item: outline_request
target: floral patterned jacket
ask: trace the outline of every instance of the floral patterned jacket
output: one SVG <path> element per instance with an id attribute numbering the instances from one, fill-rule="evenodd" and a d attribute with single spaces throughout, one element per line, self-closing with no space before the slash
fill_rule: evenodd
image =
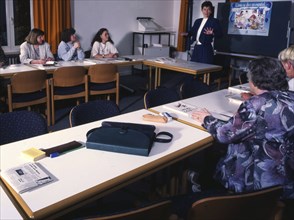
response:
<path id="1" fill-rule="evenodd" d="M 283 197 L 294 199 L 294 92 L 271 91 L 260 95 L 251 97 L 248 101 L 243 102 L 240 106 L 236 114 L 227 122 L 220 121 L 212 116 L 205 117 L 203 126 L 220 142 L 228 145 L 227 153 L 218 163 L 216 170 L 215 178 L 223 184 L 227 188 L 235 192 L 243 192 L 252 191 L 276 185 L 284 185 L 284 193 Z"/>

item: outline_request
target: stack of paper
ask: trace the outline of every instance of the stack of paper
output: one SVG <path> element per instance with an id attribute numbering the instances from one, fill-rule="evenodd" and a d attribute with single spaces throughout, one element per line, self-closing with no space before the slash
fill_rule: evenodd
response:
<path id="1" fill-rule="evenodd" d="M 163 107 L 167 109 L 178 113 L 186 116 L 189 116 L 190 113 L 195 110 L 199 109 L 201 108 L 188 104 L 187 104 L 183 102 L 179 101 L 179 102 L 167 104 L 163 106 Z"/>
<path id="2" fill-rule="evenodd" d="M 27 163 L 25 164 L 11 168 L 2 172 L 1 173 L 1 177 L 3 177 L 6 182 L 18 193 L 22 193 L 28 191 L 37 187 L 53 181 L 53 180 L 38 163 Z"/>
<path id="3" fill-rule="evenodd" d="M 21 152 L 22 157 L 23 157 L 28 160 L 33 162 L 34 161 L 40 160 L 41 159 L 45 157 L 46 157 L 45 152 L 36 148 L 30 148 L 26 150 Z"/>
<path id="4" fill-rule="evenodd" d="M 250 93 L 250 87 L 246 85 L 237 85 L 239 86 L 230 87 L 228 88 L 229 92 L 241 94 L 239 93 Z"/>

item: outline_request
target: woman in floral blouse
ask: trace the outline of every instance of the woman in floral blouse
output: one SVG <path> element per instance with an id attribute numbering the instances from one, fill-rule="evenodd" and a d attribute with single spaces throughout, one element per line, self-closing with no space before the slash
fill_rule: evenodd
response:
<path id="1" fill-rule="evenodd" d="M 234 192 L 247 192 L 261 189 L 277 185 L 284 185 L 284 198 L 294 199 L 294 92 L 288 91 L 288 85 L 283 67 L 279 61 L 271 58 L 263 58 L 249 62 L 248 70 L 249 68 L 248 77 L 251 91 L 254 95 L 248 100 L 241 104 L 236 114 L 226 122 L 221 121 L 215 118 L 206 110 L 196 111 L 192 114 L 192 118 L 202 123 L 205 128 L 212 134 L 215 139 L 221 143 L 228 144 L 227 152 L 225 156 L 220 159 L 216 168 L 215 178 L 227 189 Z"/>

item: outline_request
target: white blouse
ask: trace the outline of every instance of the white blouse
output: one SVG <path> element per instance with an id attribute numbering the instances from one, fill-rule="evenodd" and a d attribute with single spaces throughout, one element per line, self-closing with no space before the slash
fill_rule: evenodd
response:
<path id="1" fill-rule="evenodd" d="M 91 53 L 91 57 L 93 57 L 98 54 L 99 55 L 106 55 L 112 53 L 112 54 L 116 54 L 117 53 L 118 55 L 118 50 L 116 48 L 112 43 L 109 42 L 105 42 L 107 43 L 105 44 L 101 42 L 101 43 L 97 41 L 95 41 L 92 47 Z"/>

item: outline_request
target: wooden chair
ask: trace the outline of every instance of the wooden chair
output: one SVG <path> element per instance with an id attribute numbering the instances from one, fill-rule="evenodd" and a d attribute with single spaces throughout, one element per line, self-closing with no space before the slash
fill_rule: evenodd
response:
<path id="1" fill-rule="evenodd" d="M 49 82 L 47 79 L 47 75 L 46 71 L 42 70 L 32 70 L 34 71 L 20 72 L 15 74 L 11 77 L 10 81 L 11 83 L 7 85 L 8 93 L 8 100 L 9 112 L 11 112 L 17 108 L 28 107 L 39 104 L 46 103 L 46 108 L 47 122 L 50 126 L 50 99 Z"/>
<path id="2" fill-rule="evenodd" d="M 88 100 L 88 78 L 86 74 L 86 69 L 81 66 L 74 66 L 72 67 L 60 67 L 54 71 L 52 79 L 50 80 L 51 88 L 51 96 L 52 118 L 52 124 L 55 125 L 55 101 L 60 100 L 70 99 L 84 97 L 86 103 Z"/>
<path id="3" fill-rule="evenodd" d="M 114 214 L 106 216 L 83 218 L 85 220 L 168 220 L 170 215 L 171 207 L 171 200 L 167 200 L 165 201 L 160 202 L 137 209 L 131 210 L 121 213 Z"/>
<path id="4" fill-rule="evenodd" d="M 90 66 L 88 71 L 89 81 L 89 95 L 96 95 L 107 94 L 108 100 L 110 99 L 110 94 L 116 94 L 116 104 L 119 105 L 119 74 L 117 68 L 117 66 L 113 64 L 98 64 L 96 65 Z"/>
<path id="5" fill-rule="evenodd" d="M 275 216 L 277 212 L 277 208 L 279 199 L 282 193 L 282 187 L 278 186 L 250 193 L 234 195 L 222 196 L 210 197 L 199 200 L 192 204 L 192 208 L 190 210 L 188 218 L 190 220 L 202 219 L 209 220 L 236 220 L 234 219 L 243 220 L 270 220 L 279 219 L 277 218 L 282 216 Z"/>

